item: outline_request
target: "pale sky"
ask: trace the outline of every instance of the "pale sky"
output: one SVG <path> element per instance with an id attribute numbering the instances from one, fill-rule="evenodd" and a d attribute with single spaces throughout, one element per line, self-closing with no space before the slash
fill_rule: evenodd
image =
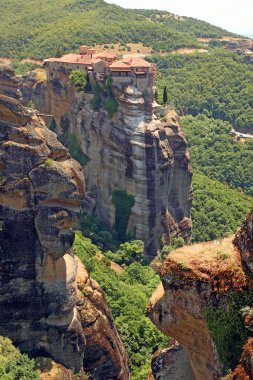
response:
<path id="1" fill-rule="evenodd" d="M 148 0 L 105 0 L 109 3 L 113 3 L 126 8 L 140 8 L 165 10 L 183 16 L 189 16 L 200 19 L 221 27 L 235 33 L 253 36 L 253 0 Z"/>

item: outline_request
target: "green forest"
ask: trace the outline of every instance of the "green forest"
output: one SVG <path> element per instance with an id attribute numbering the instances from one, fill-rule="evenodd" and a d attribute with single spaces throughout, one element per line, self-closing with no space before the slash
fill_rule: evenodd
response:
<path id="1" fill-rule="evenodd" d="M 38 374 L 35 370 L 35 363 L 33 359 L 29 359 L 25 354 L 21 355 L 20 351 L 12 345 L 11 341 L 8 338 L 0 336 L 0 376 L 1 380 L 41 380 Z"/>
<path id="2" fill-rule="evenodd" d="M 146 380 L 148 371 L 150 367 L 150 359 L 154 350 L 168 346 L 168 337 L 164 337 L 162 333 L 155 327 L 146 314 L 146 307 L 150 297 L 160 281 L 159 277 L 149 265 L 143 263 L 143 254 L 144 244 L 140 241 L 134 241 L 121 244 L 118 250 L 113 254 L 122 258 L 121 264 L 124 268 L 123 273 L 118 273 L 110 268 L 110 262 L 111 252 L 105 252 L 103 260 L 95 255 L 101 250 L 88 239 L 83 237 L 81 232 L 77 232 L 75 241 L 74 250 L 77 255 L 83 262 L 93 278 L 98 282 L 105 292 L 108 305 L 115 319 L 115 323 L 120 334 L 122 340 L 130 356 L 133 380 Z"/>
<path id="3" fill-rule="evenodd" d="M 169 12 L 134 10 L 124 9 L 118 6 L 106 3 L 102 0 L 46 0 L 42 2 L 38 0 L 34 0 L 31 8 L 31 0 L 14 0 L 10 1 L 0 0 L 1 14 L 0 32 L 1 36 L 0 56 L 9 57 L 19 59 L 27 57 L 41 59 L 56 55 L 56 51 L 68 52 L 77 50 L 81 44 L 110 44 L 120 42 L 121 44 L 141 42 L 157 51 L 169 51 L 182 47 L 193 47 L 200 46 L 195 37 L 219 37 L 232 34 L 222 29 L 192 18 L 183 18 L 179 19 Z"/>
<path id="4" fill-rule="evenodd" d="M 246 132 L 253 132 L 253 65 L 247 64 L 243 62 L 244 58 L 235 53 L 230 52 L 223 49 L 212 49 L 207 53 L 198 53 L 187 55 L 158 55 L 150 57 L 150 60 L 157 64 L 159 68 L 159 74 L 157 83 L 159 94 L 159 100 L 162 101 L 162 90 L 166 84 L 168 91 L 168 100 L 175 108 L 180 115 L 191 115 L 195 116 L 202 112 L 209 117 L 229 121 L 235 129 Z"/>
<path id="5" fill-rule="evenodd" d="M 232 126 L 227 122 L 210 118 L 204 115 L 199 115 L 195 117 L 189 116 L 181 118 L 184 132 L 190 147 L 192 165 L 195 169 L 200 171 L 211 179 L 215 179 L 225 184 L 228 184 L 230 188 L 236 189 L 249 195 L 253 196 L 253 139 L 249 139 L 241 141 L 236 141 L 235 137 L 229 135 Z"/>

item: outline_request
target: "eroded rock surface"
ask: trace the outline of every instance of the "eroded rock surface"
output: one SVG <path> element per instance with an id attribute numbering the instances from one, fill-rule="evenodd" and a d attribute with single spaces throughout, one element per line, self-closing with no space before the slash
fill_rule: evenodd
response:
<path id="1" fill-rule="evenodd" d="M 128 358 L 113 322 L 111 314 L 106 304 L 104 295 L 98 284 L 90 278 L 83 265 L 75 256 L 72 250 L 74 235 L 72 228 L 79 217 L 80 201 L 84 195 L 84 181 L 82 167 L 70 157 L 68 150 L 57 141 L 56 135 L 49 130 L 35 112 L 27 110 L 16 100 L 0 95 L 0 311 L 0 334 L 8 337 L 23 351 L 28 352 L 34 356 L 49 356 L 66 367 L 76 372 L 83 368 L 95 379 L 129 379 Z"/>
<path id="2" fill-rule="evenodd" d="M 223 240 L 186 246 L 171 253 L 163 263 L 160 274 L 162 282 L 150 300 L 149 309 L 151 319 L 161 331 L 177 340 L 187 351 L 194 375 L 197 380 L 214 379 L 219 379 L 222 373 L 222 366 L 219 360 L 217 351 L 205 318 L 205 311 L 207 306 L 219 307 L 230 290 L 241 292 L 247 289 L 250 285 L 249 277 L 243 268 L 240 253 L 233 243 L 233 237 Z M 245 235 L 243 240 L 249 242 Z"/>
<path id="3" fill-rule="evenodd" d="M 180 127 L 178 116 L 172 111 L 166 115 L 166 119 L 163 123 L 155 116 L 153 106 L 145 96 L 132 87 L 128 87 L 122 94 L 115 94 L 118 100 L 118 111 L 111 120 L 105 111 L 94 112 L 91 105 L 92 95 L 86 94 L 78 96 L 72 106 L 69 123 L 69 133 L 77 137 L 82 151 L 88 158 L 85 168 L 85 174 L 87 185 L 86 206 L 90 212 L 96 212 L 108 226 L 117 228 L 116 211 L 113 202 L 114 191 L 122 190 L 132 197 L 134 203 L 127 221 L 127 233 L 132 232 L 136 238 L 145 241 L 147 255 L 151 258 L 155 256 L 159 245 L 158 241 L 164 234 L 164 240 L 168 242 L 171 236 L 181 236 L 188 242 L 191 238 L 191 225 L 190 212 L 192 196 L 192 190 L 191 183 L 192 173 L 186 141 Z"/>
<path id="4" fill-rule="evenodd" d="M 186 352 L 183 347 L 178 344 L 175 344 L 170 347 L 162 350 L 153 355 L 151 363 L 153 378 L 158 380 L 162 379 L 173 380 L 196 380 L 194 375 Z"/>
<path id="5" fill-rule="evenodd" d="M 40 68 L 36 69 L 30 73 L 26 75 L 20 76 L 16 76 L 13 68 L 9 65 L 4 64 L 0 64 L 0 94 L 14 98 L 20 101 L 23 105 L 27 106 L 29 103 L 33 104 L 38 111 L 45 114 L 51 114 L 51 104 L 50 93 L 46 81 L 46 75 L 44 70 Z M 48 118 L 46 116 L 45 121 L 48 122 Z"/>
<path id="6" fill-rule="evenodd" d="M 35 72 L 21 78 L 16 78 L 12 72 L 4 70 L 0 74 L 0 92 L 6 94 L 15 92 L 16 96 L 26 105 L 31 99 L 39 111 L 46 114 L 53 114 L 59 133 L 65 135 L 64 140 L 68 141 L 74 136 L 79 143 L 81 151 L 86 157 L 85 175 L 87 187 L 85 199 L 85 206 L 88 212 L 96 212 L 107 226 L 111 228 L 116 225 L 115 208 L 112 201 L 114 190 L 121 190 L 133 197 L 134 205 L 131 209 L 130 216 L 126 218 L 127 227 L 125 232 L 138 239 L 144 240 L 147 254 L 152 259 L 156 254 L 161 235 L 168 244 L 172 236 L 182 236 L 188 243 L 191 238 L 191 225 L 190 212 L 192 197 L 192 190 L 191 183 L 192 173 L 186 141 L 181 129 L 178 117 L 174 111 L 166 115 L 163 122 L 159 121 L 154 114 L 157 104 L 152 103 L 153 95 L 150 89 L 141 93 L 132 87 L 128 87 L 122 94 L 114 88 L 114 92 L 119 104 L 118 111 L 111 120 L 101 106 L 99 112 L 94 112 L 92 104 L 93 94 L 76 94 L 74 87 L 69 85 L 68 72 L 60 66 L 47 81 L 40 80 L 39 74 Z"/>

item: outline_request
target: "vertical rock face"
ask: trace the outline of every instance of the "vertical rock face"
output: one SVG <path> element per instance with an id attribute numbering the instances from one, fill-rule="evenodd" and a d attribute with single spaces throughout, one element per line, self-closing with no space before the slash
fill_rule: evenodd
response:
<path id="1" fill-rule="evenodd" d="M 203 243 L 181 248 L 169 254 L 161 269 L 161 277 L 162 283 L 151 298 L 148 308 L 151 318 L 157 327 L 167 335 L 171 336 L 175 339 L 186 349 L 194 375 L 197 380 L 220 379 L 222 366 L 218 358 L 217 351 L 205 318 L 205 308 L 211 304 L 214 308 L 218 308 L 226 298 L 229 291 L 240 292 L 247 289 L 250 284 L 249 279 L 243 269 L 241 258 L 237 249 L 233 244 L 232 238 L 227 238 L 222 241 Z M 242 236 L 244 242 L 249 239 Z M 245 224 L 242 233 L 246 230 Z"/>
<path id="2" fill-rule="evenodd" d="M 43 113 L 50 114 L 51 112 L 51 102 L 48 88 L 46 82 L 46 77 L 44 71 L 41 69 L 36 70 L 27 75 L 21 76 L 16 76 L 14 70 L 11 66 L 5 65 L 0 65 L 0 94 L 14 98 L 20 101 L 23 105 L 27 105 L 31 101 L 35 105 L 36 109 Z"/>
<path id="3" fill-rule="evenodd" d="M 149 257 L 154 257 L 158 247 L 158 240 L 164 235 L 165 240 L 169 240 L 170 236 L 181 235 L 188 242 L 191 237 L 191 225 L 190 212 L 192 192 L 191 183 L 192 175 L 186 141 L 182 133 L 177 116 L 173 111 L 168 114 L 164 123 L 158 120 L 153 113 L 153 107 L 147 97 L 132 87 L 127 87 L 122 94 L 116 94 L 119 106 L 118 111 L 113 118 L 109 119 L 105 111 L 94 112 L 91 106 L 92 95 L 85 94 L 76 99 L 72 106 L 70 114 L 70 125 L 69 132 L 76 135 L 81 144 L 81 150 L 88 158 L 88 162 L 85 167 L 85 174 L 87 185 L 86 205 L 91 212 L 95 210 L 108 226 L 117 228 L 117 220 L 115 224 L 115 206 L 113 202 L 115 191 L 121 191 L 131 196 L 134 204 L 131 209 L 129 218 L 126 222 L 128 232 L 133 232 L 137 239 L 142 239 L 146 244 L 146 252 Z"/>
<path id="4" fill-rule="evenodd" d="M 0 311 L 0 334 L 7 336 L 23 351 L 29 352 L 35 356 L 49 356 L 74 371 L 85 368 L 95 379 L 129 379 L 129 373 L 127 364 L 128 358 L 114 325 L 102 291 L 96 282 L 90 279 L 84 267 L 73 254 L 72 247 L 74 236 L 72 229 L 79 216 L 80 200 L 84 195 L 83 171 L 80 165 L 71 158 L 67 150 L 57 140 L 55 134 L 49 131 L 42 120 L 33 112 L 27 110 L 18 101 L 4 96 L 0 96 Z M 89 361 L 91 354 L 93 359 Z"/>
<path id="5" fill-rule="evenodd" d="M 168 348 L 156 353 L 152 358 L 151 364 L 153 376 L 155 379 L 188 380 L 196 380 L 192 370 L 187 354 L 181 345 L 176 344 Z"/>
<path id="6" fill-rule="evenodd" d="M 112 200 L 115 191 L 122 191 L 131 196 L 134 204 L 127 216 L 121 215 L 125 218 L 126 230 L 123 235 L 128 233 L 145 242 L 147 256 L 151 258 L 155 256 L 161 237 L 169 244 L 170 237 L 180 235 L 189 243 L 191 236 L 191 225 L 190 212 L 192 196 L 191 180 L 192 174 L 187 145 L 179 123 L 178 117 L 175 112 L 170 112 L 166 117 L 164 122 L 159 121 L 154 114 L 151 89 L 139 93 L 134 87 L 129 87 L 122 93 L 115 93 L 119 103 L 118 111 L 112 119 L 108 118 L 107 113 L 102 110 L 94 112 L 92 104 L 93 95 L 87 93 L 83 95 L 75 94 L 74 88 L 70 86 L 68 76 L 64 68 L 59 67 L 55 72 L 53 78 L 48 78 L 47 83 L 36 80 L 35 73 L 18 80 L 12 75 L 3 71 L 2 78 L 2 88 L 0 74 L 0 92 L 7 94 L 12 88 L 13 79 L 17 86 L 16 95 L 26 105 L 30 99 L 41 112 L 53 114 L 59 131 L 74 135 L 80 143 L 81 150 L 89 160 L 85 168 L 87 188 L 85 202 L 88 212 L 96 212 L 109 227 L 117 226 L 115 215 L 115 206 Z"/>

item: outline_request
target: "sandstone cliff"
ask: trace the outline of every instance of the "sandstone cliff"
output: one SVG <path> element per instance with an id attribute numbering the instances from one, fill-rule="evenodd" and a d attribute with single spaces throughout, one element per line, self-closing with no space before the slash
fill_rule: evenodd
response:
<path id="1" fill-rule="evenodd" d="M 253 243 L 252 212 L 247 219 L 237 234 L 235 239 L 229 238 L 219 241 L 198 244 L 181 248 L 169 254 L 162 266 L 160 275 L 162 283 L 151 298 L 148 308 L 152 320 L 160 330 L 176 339 L 186 350 L 188 358 L 184 359 L 184 364 L 189 360 L 196 380 L 219 379 L 226 368 L 233 367 L 233 360 L 239 360 L 239 356 L 233 356 L 236 350 L 242 351 L 243 339 L 253 332 L 252 325 L 253 314 L 250 308 L 253 302 L 252 281 L 250 272 L 253 273 L 252 263 Z M 247 343 L 240 362 L 233 375 L 229 375 L 228 379 L 252 379 L 252 368 L 251 364 L 253 347 L 251 338 Z M 213 324 L 209 323 L 207 310 L 211 310 L 213 314 L 218 316 L 216 320 L 212 320 Z M 232 321 L 228 319 L 224 321 L 226 315 L 232 317 L 237 314 L 237 319 Z M 161 369 L 168 371 L 172 361 L 168 361 L 167 367 Z M 156 368 L 153 372 L 156 379 L 159 372 Z M 243 324 L 243 311 L 245 316 L 245 328 Z M 168 378 L 160 375 L 159 379 Z M 222 352 L 226 346 L 228 351 Z M 187 375 L 181 379 L 188 379 Z M 247 334 L 246 326 L 250 332 Z"/>
<path id="2" fill-rule="evenodd" d="M 25 108 L 18 101 L 4 96 L 0 96 L 0 282 L 0 334 L 8 337 L 22 350 L 34 356 L 48 356 L 75 372 L 83 369 L 94 379 L 129 379 L 128 358 L 113 322 L 111 314 L 106 304 L 103 292 L 97 283 L 90 278 L 83 265 L 73 254 L 72 247 L 74 236 L 72 229 L 79 216 L 80 201 L 84 194 L 84 182 L 82 167 L 71 158 L 67 150 L 57 140 L 55 134 L 50 131 L 36 113 Z"/>
<path id="3" fill-rule="evenodd" d="M 22 76 L 16 76 L 14 69 L 10 65 L 6 65 L 0 64 L 0 94 L 8 96 L 16 99 L 20 101 L 23 105 L 27 106 L 29 102 L 32 102 L 37 110 L 45 114 L 51 114 L 51 102 L 49 90 L 47 86 L 45 73 L 43 69 L 37 69 L 33 71 L 29 74 Z M 48 123 L 48 117 L 44 120 Z"/>
<path id="4" fill-rule="evenodd" d="M 77 94 L 69 82 L 65 68 L 60 68 L 54 72 L 54 76 L 45 82 L 36 80 L 35 74 L 22 78 L 14 80 L 10 72 L 0 75 L 0 92 L 5 93 L 13 89 L 11 84 L 13 80 L 18 86 L 16 94 L 25 105 L 31 99 L 41 112 L 53 114 L 60 134 L 64 133 L 66 142 L 72 135 L 80 144 L 80 148 L 86 159 L 85 174 L 87 189 L 85 200 L 85 206 L 89 213 L 96 212 L 108 227 L 118 229 L 119 235 L 130 233 L 134 237 L 145 241 L 147 256 L 155 257 L 162 235 L 167 244 L 171 236 L 182 236 L 188 243 L 191 238 L 191 225 L 190 212 L 192 196 L 191 180 L 192 174 L 187 147 L 187 143 L 182 132 L 177 115 L 173 112 L 169 113 L 161 123 L 154 114 L 155 109 L 152 100 L 152 94 L 148 91 L 141 93 L 131 86 L 122 93 L 115 93 L 119 105 L 117 114 L 111 120 L 102 108 L 95 113 L 92 106 L 93 94 Z M 134 205 L 125 208 L 125 213 L 117 212 L 113 199 L 115 195 L 122 198 L 118 201 L 123 204 L 129 201 Z M 5 85 L 9 81 L 10 87 Z M 6 74 L 9 80 L 5 80 Z"/>
<path id="5" fill-rule="evenodd" d="M 85 94 L 75 98 L 70 113 L 68 133 L 77 136 L 81 150 L 87 158 L 87 163 L 85 167 L 85 174 L 87 185 L 86 208 L 91 212 L 96 212 L 110 228 L 114 227 L 123 236 L 129 232 L 137 238 L 145 242 L 147 256 L 155 257 L 159 245 L 158 241 L 163 236 L 167 242 L 171 236 L 181 235 L 188 242 L 191 237 L 191 224 L 190 213 L 192 193 L 191 182 L 192 173 L 186 141 L 182 133 L 177 115 L 173 112 L 168 113 L 164 122 L 159 121 L 153 112 L 152 104 L 139 92 L 134 87 L 129 87 L 121 94 L 117 94 L 118 104 L 118 111 L 111 120 L 105 110 L 94 112 L 91 106 L 92 95 Z M 118 210 L 114 200 L 117 195 L 119 204 L 126 206 Z M 125 232 L 121 227 L 125 221 Z M 127 207 L 128 201 L 133 203 Z"/>
<path id="6" fill-rule="evenodd" d="M 136 238 L 145 241 L 147 254 L 151 257 L 155 256 L 158 246 L 158 240 L 164 235 L 164 240 L 169 240 L 170 236 L 181 235 L 189 242 L 191 235 L 191 227 L 190 212 L 192 191 L 191 186 L 191 179 L 192 175 L 186 141 L 182 133 L 177 116 L 174 112 L 168 114 L 164 123 L 160 122 L 153 113 L 152 105 L 147 103 L 141 93 L 137 92 L 134 88 L 128 87 L 118 98 L 119 108 L 113 119 L 109 119 L 106 112 L 102 110 L 94 112 L 91 106 L 91 95 L 84 94 L 73 102 L 69 120 L 65 118 L 69 124 L 69 133 L 76 135 L 81 144 L 81 149 L 88 159 L 85 168 L 85 174 L 87 185 L 86 208 L 91 212 L 96 212 L 110 228 L 114 227 L 119 230 L 121 221 L 117 219 L 117 206 L 113 200 L 117 194 L 121 206 L 120 218 L 125 218 L 126 227 L 122 234 L 132 233 Z M 131 197 L 132 206 L 124 210 L 124 205 Z"/>

